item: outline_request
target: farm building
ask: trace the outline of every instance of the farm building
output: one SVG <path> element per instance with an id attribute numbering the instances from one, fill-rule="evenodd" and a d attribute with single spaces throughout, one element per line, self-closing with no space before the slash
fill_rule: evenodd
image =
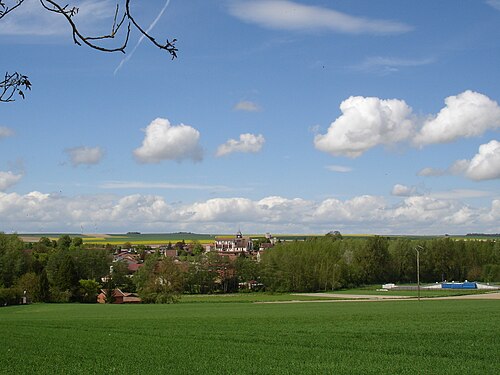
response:
<path id="1" fill-rule="evenodd" d="M 132 293 L 124 292 L 117 288 L 113 290 L 113 292 L 114 304 L 135 303 L 141 303 L 141 299 L 140 298 L 136 293 Z M 106 291 L 101 289 L 101 293 L 97 296 L 97 302 L 102 304 L 106 303 L 107 295 Z"/>

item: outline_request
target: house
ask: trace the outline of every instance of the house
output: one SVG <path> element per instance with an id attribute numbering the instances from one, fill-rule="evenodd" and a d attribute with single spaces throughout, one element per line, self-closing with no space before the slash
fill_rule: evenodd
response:
<path id="1" fill-rule="evenodd" d="M 132 293 L 124 292 L 117 288 L 118 289 L 114 289 L 112 293 L 114 300 L 113 304 L 136 303 L 141 303 L 141 299 L 136 293 Z M 100 294 L 97 297 L 97 302 L 102 304 L 106 303 L 107 295 L 106 290 L 102 289 Z"/>
<path id="2" fill-rule="evenodd" d="M 115 255 L 114 258 L 113 262 L 124 262 L 127 266 L 128 272 L 131 274 L 136 272 L 139 268 L 143 266 L 143 264 L 140 259 L 140 256 L 137 254 L 131 254 L 127 252 L 119 252 L 121 253 Z"/>

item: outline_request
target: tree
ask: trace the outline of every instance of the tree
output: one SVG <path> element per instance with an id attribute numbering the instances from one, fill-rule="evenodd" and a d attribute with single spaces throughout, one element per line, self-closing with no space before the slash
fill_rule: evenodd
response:
<path id="1" fill-rule="evenodd" d="M 17 281 L 16 285 L 28 298 L 30 301 L 37 302 L 41 302 L 40 295 L 40 281 L 39 276 L 32 272 L 23 274 Z"/>
<path id="2" fill-rule="evenodd" d="M 388 241 L 386 237 L 374 236 L 367 239 L 363 247 L 360 248 L 360 252 L 358 254 L 358 263 L 360 264 L 362 271 L 362 278 L 364 283 L 370 283 L 387 282 L 386 278 L 389 273 L 388 268 L 390 264 L 389 262 Z"/>
<path id="3" fill-rule="evenodd" d="M 62 235 L 57 241 L 57 247 L 60 249 L 65 249 L 63 250 L 69 249 L 70 245 L 71 247 L 72 240 L 70 236 L 68 235 Z"/>
<path id="4" fill-rule="evenodd" d="M 116 288 L 120 288 L 122 291 L 129 292 L 135 292 L 135 286 L 129 274 L 128 265 L 125 261 L 118 261 L 113 263 L 113 269 L 112 267 L 111 277 L 113 281 Z"/>
<path id="5" fill-rule="evenodd" d="M 83 243 L 83 239 L 80 237 L 74 237 L 72 240 L 71 246 L 77 248 L 78 248 L 82 247 Z"/>
<path id="6" fill-rule="evenodd" d="M 196 255 L 194 256 L 201 255 L 204 251 L 203 245 L 199 242 L 200 241 L 195 240 L 192 245 L 192 255 Z"/>
<path id="7" fill-rule="evenodd" d="M 88 303 L 95 303 L 100 288 L 100 284 L 94 280 L 79 280 L 80 290 L 79 289 L 80 294 L 81 302 Z"/>
<path id="8" fill-rule="evenodd" d="M 20 276 L 28 271 L 28 259 L 27 254 L 23 250 L 24 245 L 21 239 L 15 234 L 5 234 L 0 232 L 0 286 L 11 287 Z"/>
<path id="9" fill-rule="evenodd" d="M 341 231 L 336 230 L 335 231 L 331 231 L 326 234 L 325 237 L 330 238 L 335 241 L 336 240 L 342 240 L 343 238 L 340 232 Z"/>
<path id="10" fill-rule="evenodd" d="M 169 53 L 172 59 L 176 58 L 178 50 L 176 46 L 177 39 L 168 40 L 167 38 L 165 42 L 159 42 L 144 29 L 135 19 L 130 6 L 131 0 L 117 0 L 110 34 L 92 36 L 83 34 L 79 29 L 75 21 L 75 17 L 79 11 L 78 7 L 73 7 L 55 0 L 40 0 L 40 11 L 45 11 L 57 14 L 64 18 L 70 27 L 74 43 L 79 46 L 85 45 L 93 49 L 103 52 L 120 52 L 125 53 L 129 42 L 130 33 L 132 29 L 136 30 L 154 46 Z M 6 72 L 4 78 L 0 83 L 0 102 L 9 102 L 14 101 L 16 96 L 24 98 L 26 90 L 30 90 L 32 85 L 27 75 L 16 72 L 12 73 Z M 24 4 L 25 0 L 0 0 L 0 20 L 16 10 Z M 114 42 L 117 38 L 121 38 L 120 42 Z"/>
<path id="11" fill-rule="evenodd" d="M 51 293 L 51 299 L 56 302 L 67 302 L 73 297 L 79 286 L 78 282 L 80 278 L 78 276 L 76 267 L 72 257 L 68 250 L 64 249 L 59 249 L 50 255 L 46 268 L 51 287 L 50 291 Z"/>
<path id="12" fill-rule="evenodd" d="M 168 257 L 151 256 L 146 261 L 145 266 L 138 270 L 134 278 L 137 286 L 138 292 L 144 303 L 173 303 L 177 302 L 184 287 L 184 276 L 182 271 L 172 258 Z"/>
<path id="13" fill-rule="evenodd" d="M 39 277 L 39 300 L 42 302 L 49 302 L 50 300 L 50 286 L 46 271 L 44 268 L 43 270 Z"/>

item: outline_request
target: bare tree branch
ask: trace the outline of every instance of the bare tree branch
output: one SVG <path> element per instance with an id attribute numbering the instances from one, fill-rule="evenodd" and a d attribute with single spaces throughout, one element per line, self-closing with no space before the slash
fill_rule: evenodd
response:
<path id="1" fill-rule="evenodd" d="M 24 99 L 24 91 L 31 90 L 31 83 L 28 78 L 28 77 L 17 72 L 11 73 L 6 72 L 4 78 L 0 83 L 0 102 L 10 102 L 15 100 L 14 97 L 18 95 Z"/>
<path id="2" fill-rule="evenodd" d="M 174 38 L 171 42 L 167 39 L 165 44 L 163 45 L 159 43 L 150 35 L 143 29 L 141 27 L 135 20 L 132 16 L 130 9 L 130 0 L 126 0 L 126 11 L 127 17 L 140 32 L 147 38 L 157 47 L 161 49 L 165 50 L 170 53 L 173 59 L 177 57 L 177 53 L 178 49 L 175 46 L 177 39 Z"/>
<path id="3" fill-rule="evenodd" d="M 7 6 L 5 1 L 2 1 L 0 0 L 0 19 L 1 19 L 6 15 L 21 5 L 24 1 L 25 0 L 15 0 L 16 2 L 16 4 L 10 7 L 8 5 Z"/>
<path id="4" fill-rule="evenodd" d="M 132 26 L 145 37 L 156 47 L 169 53 L 172 59 L 176 59 L 178 50 L 176 46 L 177 39 L 167 40 L 164 44 L 160 43 L 152 36 L 135 20 L 130 9 L 130 0 L 125 0 L 125 6 L 120 9 L 119 1 L 117 1 L 112 25 L 110 33 L 105 35 L 90 36 L 82 34 L 74 21 L 74 16 L 78 14 L 79 8 L 70 6 L 69 4 L 61 5 L 60 1 L 54 0 L 39 0 L 42 7 L 47 11 L 59 14 L 64 17 L 70 26 L 74 43 L 79 46 L 84 45 L 96 50 L 103 52 L 120 52 L 125 53 L 128 45 Z M 24 93 L 20 88 L 27 90 L 31 89 L 31 84 L 27 77 L 16 72 L 11 74 L 6 73 L 4 81 L 0 82 L 0 102 L 8 102 L 13 101 L 16 93 L 24 98 Z M 4 0 L 0 0 L 0 20 L 5 16 L 23 4 L 25 0 L 10 0 L 15 4 L 8 6 L 9 0 Z M 122 35 L 122 41 L 117 45 L 109 47 L 100 43 L 106 40 L 115 39 L 119 34 Z"/>

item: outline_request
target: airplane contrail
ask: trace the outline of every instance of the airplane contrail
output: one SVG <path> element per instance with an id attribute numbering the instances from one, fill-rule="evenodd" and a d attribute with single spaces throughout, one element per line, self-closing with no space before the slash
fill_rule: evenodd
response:
<path id="1" fill-rule="evenodd" d="M 141 35 L 137 43 L 134 47 L 131 52 L 124 57 L 114 71 L 114 76 L 118 72 L 121 67 L 128 61 L 129 61 L 137 49 L 144 39 L 146 35 Z M 171 0 L 166 0 L 166 1 L 163 7 L 157 16 L 151 24 L 146 31 L 146 33 L 149 33 L 155 26 L 162 16 L 165 11 L 169 5 Z"/>

